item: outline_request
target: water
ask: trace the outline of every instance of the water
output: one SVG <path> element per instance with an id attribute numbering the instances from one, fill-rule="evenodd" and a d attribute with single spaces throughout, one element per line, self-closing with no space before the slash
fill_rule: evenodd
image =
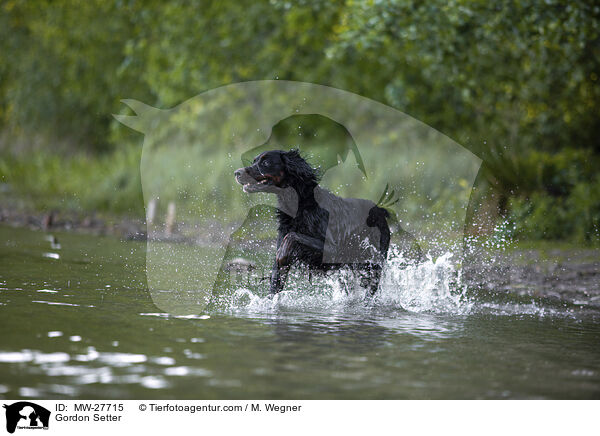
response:
<path id="1" fill-rule="evenodd" d="M 264 298 L 240 287 L 228 310 L 192 317 L 175 317 L 161 311 L 153 303 L 145 283 L 145 244 L 87 235 L 55 233 L 56 241 L 44 233 L 0 226 L 0 396 L 7 398 L 102 398 L 209 399 L 284 398 L 288 399 L 547 398 L 600 398 L 600 310 L 591 303 L 535 296 L 535 284 L 495 293 L 474 290 L 464 286 L 448 255 L 411 270 L 389 267 L 379 296 L 368 304 L 351 284 L 329 279 L 286 292 L 273 299 Z M 580 290 L 581 284 L 574 281 L 571 288 Z"/>

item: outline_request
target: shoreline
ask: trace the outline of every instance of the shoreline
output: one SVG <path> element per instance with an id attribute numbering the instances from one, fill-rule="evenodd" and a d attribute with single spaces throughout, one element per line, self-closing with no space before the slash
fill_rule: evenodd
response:
<path id="1" fill-rule="evenodd" d="M 0 206 L 0 225 L 7 225 L 13 227 L 27 228 L 31 230 L 52 231 L 60 231 L 91 234 L 98 236 L 115 236 L 125 240 L 132 240 L 145 241 L 147 236 L 146 231 L 146 223 L 142 220 L 124 216 L 119 217 L 89 213 L 84 213 L 72 211 L 61 211 L 51 210 L 46 212 L 38 211 L 25 207 L 16 206 L 9 201 L 7 205 Z"/>
<path id="2" fill-rule="evenodd" d="M 481 259 L 463 266 L 464 277 L 469 285 L 482 297 L 492 298 L 499 293 L 511 293 L 532 301 L 539 298 L 555 301 L 560 304 L 567 303 L 576 307 L 586 306 L 600 310 L 600 247 L 584 246 L 557 241 L 521 241 L 513 243 L 493 254 L 494 261 Z M 123 242 L 139 241 L 144 243 L 147 239 L 146 223 L 140 219 L 125 217 L 120 218 L 96 215 L 53 211 L 45 213 L 23 209 L 0 207 L 0 226 L 4 226 L 49 232 L 57 231 L 98 236 L 110 236 L 118 238 Z M 206 238 L 190 237 L 177 232 L 160 238 L 162 242 L 170 242 L 209 246 L 215 243 Z"/>

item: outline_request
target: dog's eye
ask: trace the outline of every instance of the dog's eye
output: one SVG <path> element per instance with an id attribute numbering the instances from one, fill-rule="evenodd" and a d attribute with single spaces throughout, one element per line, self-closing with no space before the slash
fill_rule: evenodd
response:
<path id="1" fill-rule="evenodd" d="M 270 162 L 268 161 L 263 161 L 262 164 L 263 166 L 268 167 L 270 166 Z"/>

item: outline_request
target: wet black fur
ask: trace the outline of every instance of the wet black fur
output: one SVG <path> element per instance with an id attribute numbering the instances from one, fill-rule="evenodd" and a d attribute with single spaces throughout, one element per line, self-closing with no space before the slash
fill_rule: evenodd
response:
<path id="1" fill-rule="evenodd" d="M 277 253 L 271 275 L 270 290 L 273 295 L 283 289 L 290 266 L 295 263 L 302 264 L 314 270 L 326 270 L 347 267 L 366 273 L 367 285 L 371 296 L 377 291 L 380 278 L 382 265 L 372 262 L 357 264 L 341 264 L 323 263 L 323 253 L 329 218 L 329 213 L 317 203 L 313 194 L 319 180 L 318 174 L 296 150 L 286 151 L 275 150 L 263 153 L 257 157 L 251 165 L 243 169 L 256 180 L 271 179 L 275 186 L 282 188 L 291 187 L 298 193 L 298 208 L 295 218 L 279 209 L 277 213 L 278 223 Z M 387 221 L 388 213 L 385 209 L 375 206 L 370 211 L 366 224 L 370 227 L 378 227 L 381 235 L 380 244 L 380 253 L 385 261 L 389 247 L 390 233 Z M 352 216 L 344 219 L 353 220 Z M 236 177 L 240 175 L 236 171 Z"/>

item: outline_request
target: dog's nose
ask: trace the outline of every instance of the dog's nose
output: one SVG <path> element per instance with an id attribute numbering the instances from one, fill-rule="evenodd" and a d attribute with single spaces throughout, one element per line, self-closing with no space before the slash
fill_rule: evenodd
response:
<path id="1" fill-rule="evenodd" d="M 237 179 L 238 178 L 240 177 L 242 173 L 242 169 L 238 169 L 234 171 L 234 175 Z"/>

